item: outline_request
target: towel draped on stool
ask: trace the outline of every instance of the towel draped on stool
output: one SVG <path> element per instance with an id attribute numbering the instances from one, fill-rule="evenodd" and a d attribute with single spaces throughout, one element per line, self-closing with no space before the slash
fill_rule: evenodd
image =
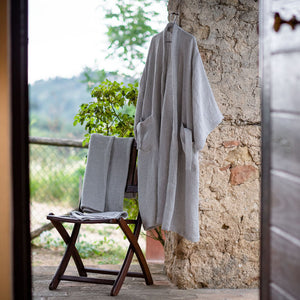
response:
<path id="1" fill-rule="evenodd" d="M 81 202 L 80 207 L 83 213 L 81 214 L 77 212 L 72 214 L 75 217 L 87 217 L 88 213 L 97 213 L 94 217 L 100 217 L 100 212 L 110 212 L 123 213 L 123 205 L 125 189 L 126 184 L 131 150 L 133 138 L 119 138 L 112 136 L 105 136 L 98 134 L 92 134 L 89 146 L 86 171 L 85 172 Z M 106 213 L 102 215 L 105 217 Z"/>

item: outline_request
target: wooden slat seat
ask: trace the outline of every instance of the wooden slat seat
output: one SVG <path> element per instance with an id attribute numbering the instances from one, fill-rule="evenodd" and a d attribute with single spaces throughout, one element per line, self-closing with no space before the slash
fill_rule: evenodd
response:
<path id="1" fill-rule="evenodd" d="M 91 224 L 97 224 L 101 223 L 106 224 L 118 224 L 119 220 L 120 219 L 100 219 L 102 218 L 97 219 L 93 218 L 91 219 L 87 219 L 81 220 L 71 215 L 65 216 L 58 216 L 51 213 L 47 215 L 47 219 L 51 221 L 54 221 L 66 223 L 72 223 Z M 127 224 L 136 224 L 138 220 L 134 219 L 127 219 L 125 220 Z"/>

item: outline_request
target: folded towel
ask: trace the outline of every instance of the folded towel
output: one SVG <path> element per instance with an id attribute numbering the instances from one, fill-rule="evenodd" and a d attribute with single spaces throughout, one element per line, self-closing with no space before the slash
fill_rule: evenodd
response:
<path id="1" fill-rule="evenodd" d="M 86 171 L 85 172 L 82 195 L 81 203 L 80 207 L 83 212 L 97 212 L 116 211 L 123 212 L 123 207 L 124 193 L 127 179 L 130 154 L 133 138 L 120 138 L 104 136 L 99 134 L 92 134 L 89 146 Z"/>
<path id="2" fill-rule="evenodd" d="M 116 212 L 108 211 L 110 212 L 92 213 L 85 213 L 78 211 L 73 211 L 69 214 L 72 216 L 78 219 L 83 220 L 99 220 L 116 219 L 120 219 L 121 217 L 125 220 L 128 216 L 127 212 L 124 211 L 120 212 Z"/>

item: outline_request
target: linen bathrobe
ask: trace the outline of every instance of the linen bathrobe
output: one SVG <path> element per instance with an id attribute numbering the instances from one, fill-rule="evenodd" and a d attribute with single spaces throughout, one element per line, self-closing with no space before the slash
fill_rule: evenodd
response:
<path id="1" fill-rule="evenodd" d="M 198 214 L 199 196 L 199 172 L 198 151 L 202 149 L 208 135 L 221 121 L 223 117 L 214 99 L 200 56 L 195 38 L 175 24 L 169 23 L 163 31 L 152 38 L 144 71 L 141 78 L 135 120 L 135 134 L 137 142 L 138 154 L 138 179 L 139 207 L 145 230 L 161 225 L 162 229 L 173 231 L 192 241 L 199 241 L 199 218 Z"/>

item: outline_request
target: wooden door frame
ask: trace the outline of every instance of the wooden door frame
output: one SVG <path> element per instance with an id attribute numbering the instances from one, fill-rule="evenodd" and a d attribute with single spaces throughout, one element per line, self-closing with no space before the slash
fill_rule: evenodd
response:
<path id="1" fill-rule="evenodd" d="M 12 194 L 13 228 L 12 232 L 13 236 L 13 287 L 14 299 L 31 299 L 32 295 L 31 289 L 32 285 L 31 280 L 31 258 L 30 235 L 29 186 L 29 162 L 28 123 L 29 119 L 28 114 L 28 0 L 10 0 L 9 4 L 10 36 L 10 67 L 11 115 L 11 146 L 12 168 Z"/>
<path id="2" fill-rule="evenodd" d="M 265 42 L 266 36 L 266 13 L 268 10 L 268 1 L 259 1 L 259 69 L 261 84 L 261 106 L 262 120 L 261 163 L 261 221 L 260 228 L 261 232 L 260 243 L 261 241 L 260 250 L 260 299 L 270 299 L 270 250 L 270 211 L 271 181 L 270 177 L 271 163 L 271 137 L 270 96 L 271 86 L 270 78 L 264 75 L 266 73 L 270 74 L 268 70 L 270 70 L 270 57 L 269 44 Z"/>
<path id="3" fill-rule="evenodd" d="M 31 264 L 29 196 L 29 173 L 28 112 L 28 50 L 27 46 L 28 36 L 28 0 L 10 0 L 10 34 L 11 56 L 10 60 L 11 66 L 11 116 L 12 121 L 11 128 L 12 165 L 13 219 L 13 279 L 14 299 L 31 299 Z M 269 299 L 269 294 L 270 250 L 270 242 L 269 229 L 270 219 L 269 212 L 270 205 L 269 201 L 270 197 L 270 132 L 270 94 L 269 83 L 264 80 L 263 68 L 269 68 L 269 62 L 264 55 L 266 52 L 263 40 L 264 36 L 264 25 L 263 14 L 265 10 L 264 1 L 260 1 L 260 75 L 262 79 L 263 86 L 261 95 L 262 103 L 261 109 L 262 113 L 262 170 L 261 193 L 261 256 L 260 260 L 261 264 L 260 270 L 260 295 L 261 299 Z"/>

